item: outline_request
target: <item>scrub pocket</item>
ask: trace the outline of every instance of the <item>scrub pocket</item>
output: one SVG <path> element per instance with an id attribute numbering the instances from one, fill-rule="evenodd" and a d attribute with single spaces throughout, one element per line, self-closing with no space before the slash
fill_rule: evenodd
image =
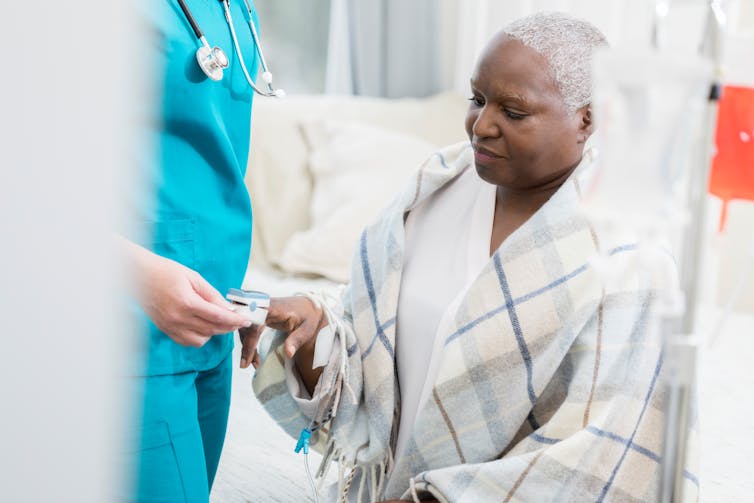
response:
<path id="1" fill-rule="evenodd" d="M 152 244 L 150 248 L 158 255 L 174 260 L 190 268 L 195 268 L 196 257 L 195 246 L 195 220 L 191 218 L 167 218 L 152 222 L 146 230 L 152 238 L 146 240 Z"/>
<path id="2" fill-rule="evenodd" d="M 136 501 L 147 503 L 170 503 L 187 501 L 185 484 L 174 442 L 167 422 L 161 421 L 145 426 L 142 432 L 141 449 L 139 453 L 138 486 Z"/>

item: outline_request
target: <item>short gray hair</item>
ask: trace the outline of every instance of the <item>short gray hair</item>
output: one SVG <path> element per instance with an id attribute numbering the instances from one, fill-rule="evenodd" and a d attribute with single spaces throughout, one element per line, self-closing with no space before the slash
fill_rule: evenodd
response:
<path id="1" fill-rule="evenodd" d="M 588 22 L 574 18 L 562 13 L 537 13 L 512 22 L 502 29 L 501 33 L 519 41 L 540 54 L 548 61 L 553 77 L 561 92 L 564 103 L 570 111 L 574 111 L 590 103 L 592 87 L 591 70 L 592 53 L 595 48 L 608 45 L 606 38 L 600 30 Z"/>

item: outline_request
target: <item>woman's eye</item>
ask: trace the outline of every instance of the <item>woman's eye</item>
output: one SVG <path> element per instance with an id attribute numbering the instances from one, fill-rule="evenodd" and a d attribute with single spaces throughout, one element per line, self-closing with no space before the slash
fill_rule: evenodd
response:
<path id="1" fill-rule="evenodd" d="M 524 119 L 527 115 L 517 113 L 507 109 L 504 109 L 504 112 L 510 119 L 515 120 L 520 120 Z"/>
<path id="2" fill-rule="evenodd" d="M 484 106 L 484 101 L 481 97 L 475 96 L 471 96 L 473 97 L 468 98 L 474 105 L 479 106 Z"/>

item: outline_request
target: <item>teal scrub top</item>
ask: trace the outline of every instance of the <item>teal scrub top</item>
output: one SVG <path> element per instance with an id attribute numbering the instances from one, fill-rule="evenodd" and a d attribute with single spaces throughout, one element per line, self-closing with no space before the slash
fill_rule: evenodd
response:
<path id="1" fill-rule="evenodd" d="M 131 198 L 138 230 L 129 237 L 159 255 L 176 261 L 196 271 L 223 295 L 231 287 L 240 287 L 247 267 L 251 245 L 252 211 L 244 179 L 248 156 L 253 93 L 243 74 L 224 15 L 222 5 L 218 0 L 186 0 L 208 43 L 222 47 L 230 62 L 220 82 L 212 81 L 203 74 L 195 58 L 199 42 L 176 0 L 146 0 L 139 3 L 138 11 L 146 26 L 145 67 L 152 72 L 138 77 L 145 81 L 151 77 L 159 87 L 152 111 L 143 109 L 142 153 L 140 173 L 143 191 Z M 232 334 L 215 336 L 202 348 L 180 346 L 159 330 L 138 306 L 133 308 L 139 326 L 146 337 L 135 360 L 137 375 L 160 375 L 211 369 L 218 365 L 233 348 Z M 256 77 L 258 58 L 247 22 L 249 17 L 242 0 L 231 1 L 232 20 L 250 76 Z M 257 25 L 256 10 L 252 20 Z"/>

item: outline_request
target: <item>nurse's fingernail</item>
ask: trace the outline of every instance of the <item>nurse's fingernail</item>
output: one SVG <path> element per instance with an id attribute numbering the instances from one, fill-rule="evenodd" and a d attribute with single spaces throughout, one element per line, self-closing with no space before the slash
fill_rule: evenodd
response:
<path id="1" fill-rule="evenodd" d="M 240 363 L 242 368 L 246 367 L 248 363 L 247 364 L 247 359 L 243 358 L 242 358 Z"/>

